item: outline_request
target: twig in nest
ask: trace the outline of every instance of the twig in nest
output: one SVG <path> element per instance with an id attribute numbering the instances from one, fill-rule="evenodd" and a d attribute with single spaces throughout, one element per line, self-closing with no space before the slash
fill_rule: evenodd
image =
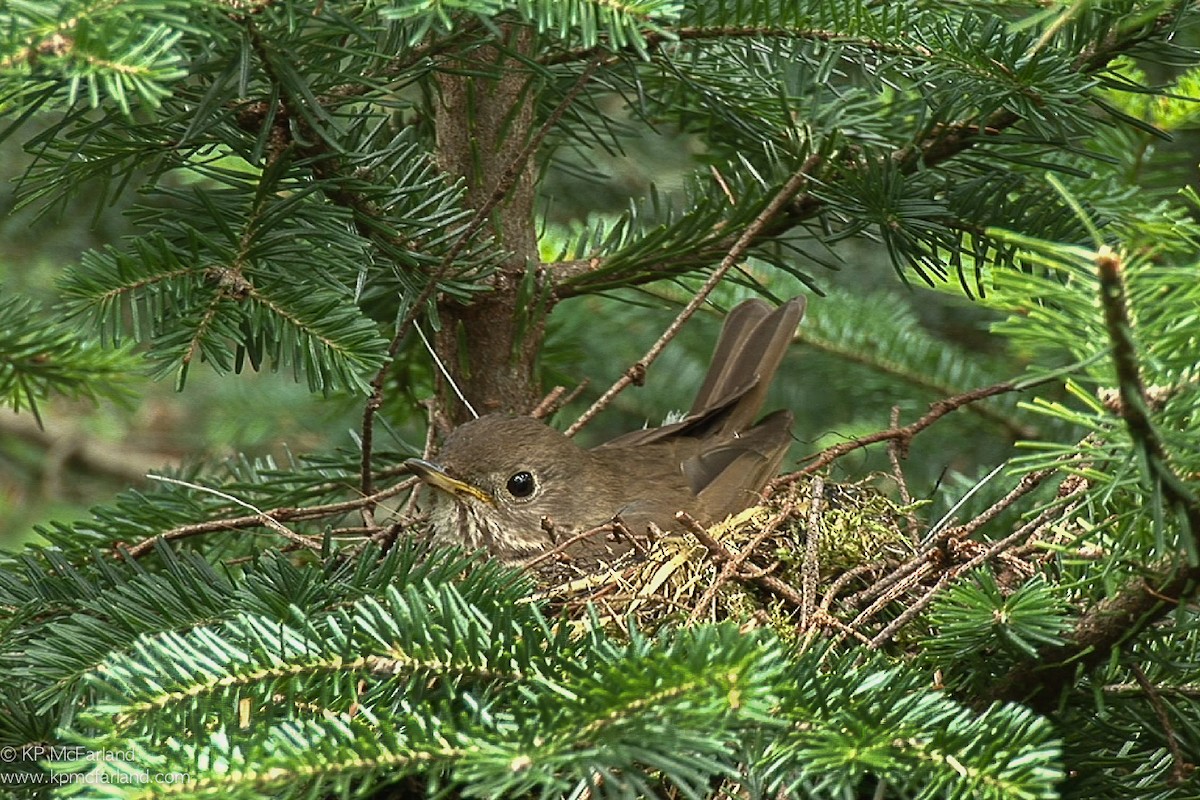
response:
<path id="1" fill-rule="evenodd" d="M 1039 486 L 1053 473 L 1049 469 L 1023 475 L 1015 488 L 972 520 L 962 525 L 946 529 L 930 537 L 913 558 L 898 567 L 870 586 L 847 598 L 847 605 L 857 607 L 887 592 L 893 584 L 906 579 L 913 572 L 927 565 L 929 553 L 951 539 L 966 539 L 1018 500 Z"/>
<path id="2" fill-rule="evenodd" d="M 537 565 L 564 552 L 569 547 L 579 542 L 599 534 L 611 532 L 614 523 L 610 521 L 581 532 L 557 544 L 551 549 L 539 554 L 527 561 L 522 562 L 522 566 L 527 569 Z"/>
<path id="3" fill-rule="evenodd" d="M 805 550 L 801 573 L 801 590 L 803 601 L 800 610 L 800 629 L 805 630 L 815 609 L 817 584 L 819 579 L 819 547 L 822 534 L 821 523 L 821 513 L 823 509 L 824 491 L 824 480 L 819 476 L 815 476 L 810 486 L 810 504 L 806 529 Z"/>
<path id="4" fill-rule="evenodd" d="M 881 572 L 885 566 L 882 562 L 872 562 L 874 563 L 861 564 L 839 575 L 830 585 L 823 596 L 817 612 L 827 613 L 839 593 L 852 581 L 861 576 L 874 572 Z"/>
<path id="5" fill-rule="evenodd" d="M 884 608 L 916 586 L 928 575 L 933 571 L 933 564 L 927 559 L 921 562 L 902 579 L 892 583 L 887 590 L 881 593 L 849 623 L 850 628 L 857 630 L 861 626 L 865 624 Z"/>
<path id="6" fill-rule="evenodd" d="M 911 604 L 871 640 L 871 646 L 877 648 L 889 641 L 896 632 L 925 609 L 948 584 L 970 570 L 1006 551 L 1018 545 L 1039 532 L 1049 523 L 1073 511 L 1081 501 L 1077 499 L 1073 502 L 1046 509 L 1033 520 L 1006 537 L 998 540 L 968 560 L 952 568 L 946 570 L 926 593 Z"/>
<path id="7" fill-rule="evenodd" d="M 889 591 L 894 584 L 906 580 L 910 575 L 928 564 L 928 552 L 923 552 L 914 556 L 865 588 L 847 597 L 844 602 L 849 608 L 858 608 Z"/>
<path id="8" fill-rule="evenodd" d="M 1017 501 L 1037 488 L 1054 473 L 1050 469 L 1028 473 L 1021 478 L 1016 486 L 1011 491 L 969 522 L 947 529 L 928 543 L 924 550 L 932 549 L 940 541 L 945 541 L 952 538 L 965 539 L 972 535 Z"/>
<path id="9" fill-rule="evenodd" d="M 699 522 L 684 512 L 680 512 L 675 515 L 711 554 L 718 563 L 724 563 L 737 558 L 727 548 L 709 534 Z M 734 578 L 747 580 L 757 584 L 788 602 L 795 608 L 801 608 L 803 600 L 799 592 L 789 584 L 772 575 L 746 575 L 735 573 Z"/>
<path id="10" fill-rule="evenodd" d="M 950 529 L 938 535 L 919 554 L 867 589 L 849 598 L 847 602 L 853 605 L 874 597 L 873 602 L 850 623 L 851 627 L 862 625 L 886 606 L 915 586 L 934 570 L 933 556 L 935 548 L 943 548 L 948 544 L 962 541 L 982 524 L 981 518 L 989 519 L 1040 484 L 1050 472 L 1026 475 L 1015 489 L 970 523 Z M 943 589 L 967 571 L 990 559 L 1000 555 L 1038 534 L 1048 524 L 1071 512 L 1077 506 L 1078 500 L 1048 508 L 1035 519 L 1008 536 L 991 543 L 963 563 L 947 567 L 934 584 L 871 640 L 871 647 L 879 647 L 929 605 Z"/>
<path id="11" fill-rule="evenodd" d="M 870 644 L 869 638 L 859 631 L 822 610 L 817 610 L 810 619 L 810 626 L 804 637 L 802 649 L 809 647 L 817 631 L 824 627 L 832 628 L 840 634 L 835 640 L 835 644 L 848 637 L 855 639 L 866 646 Z"/>
<path id="12" fill-rule="evenodd" d="M 901 504 L 907 507 L 911 507 L 913 502 L 901 464 L 902 457 L 900 444 L 899 440 L 890 440 L 887 449 L 893 477 L 900 497 Z M 905 513 L 906 522 L 910 538 L 916 541 L 919 536 L 919 522 L 915 514 L 910 510 Z M 892 429 L 899 427 L 900 413 L 900 406 L 892 406 L 889 423 Z"/>
<path id="13" fill-rule="evenodd" d="M 626 540 L 638 554 L 644 558 L 648 555 L 647 549 L 638 538 L 629 529 L 619 515 L 614 517 L 611 523 L 614 533 Z"/>
<path id="14" fill-rule="evenodd" d="M 923 538 L 921 552 L 927 551 L 932 543 L 938 541 L 938 535 L 948 525 L 958 511 L 963 506 L 978 492 L 999 474 L 1005 468 L 1005 462 L 996 466 L 977 482 L 961 497 L 951 507 L 935 524 L 931 526 Z"/>
<path id="15" fill-rule="evenodd" d="M 830 627 L 843 633 L 843 637 L 852 636 L 865 644 L 870 642 L 867 637 L 832 616 L 830 608 L 834 600 L 843 588 L 853 580 L 863 575 L 878 571 L 882 568 L 879 562 L 859 565 L 839 575 L 826 590 L 818 607 L 809 618 L 808 627 L 804 635 L 802 649 L 809 647 L 821 627 Z"/>
<path id="16" fill-rule="evenodd" d="M 793 505 L 789 502 L 774 515 L 736 555 L 731 554 L 714 581 L 710 584 L 697 602 L 688 618 L 687 623 L 692 624 L 698 620 L 705 606 L 713 602 L 721 586 L 729 580 L 735 578 L 745 581 L 755 581 L 766 576 L 777 567 L 778 563 L 766 570 L 745 570 L 742 566 L 762 542 L 776 531 L 780 524 L 787 519 L 793 509 Z M 699 523 L 692 519 L 692 523 L 699 527 Z M 723 552 L 728 553 L 728 550 L 722 547 Z M 706 543 L 706 548 L 711 549 Z"/>

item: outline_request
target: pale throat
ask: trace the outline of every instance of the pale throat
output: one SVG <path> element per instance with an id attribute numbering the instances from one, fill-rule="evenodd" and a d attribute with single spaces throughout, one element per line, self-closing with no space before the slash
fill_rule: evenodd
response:
<path id="1" fill-rule="evenodd" d="M 462 546 L 470 550 L 484 548 L 500 558 L 518 558 L 542 551 L 552 541 L 545 531 L 528 532 L 510 523 L 506 524 L 496 518 L 496 510 L 473 498 L 456 498 L 435 489 L 432 494 L 429 518 L 435 544 Z"/>

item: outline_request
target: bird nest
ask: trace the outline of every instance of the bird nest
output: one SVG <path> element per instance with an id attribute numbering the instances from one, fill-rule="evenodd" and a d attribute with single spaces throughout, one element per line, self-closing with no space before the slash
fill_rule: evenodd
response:
<path id="1" fill-rule="evenodd" d="M 906 529 L 913 509 L 899 506 L 875 488 L 873 479 L 853 484 L 834 484 L 818 479 L 789 483 L 764 504 L 747 509 L 707 528 L 681 514 L 680 531 L 664 535 L 587 575 L 570 572 L 569 566 L 559 564 L 537 570 L 543 584 L 537 595 L 580 624 L 620 625 L 632 617 L 642 629 L 654 629 L 666 623 L 682 624 L 727 619 L 748 620 L 750 624 L 770 624 L 782 631 L 797 631 L 797 623 L 824 610 L 819 592 L 836 576 L 851 574 L 858 564 L 905 561 L 913 556 L 916 546 Z"/>

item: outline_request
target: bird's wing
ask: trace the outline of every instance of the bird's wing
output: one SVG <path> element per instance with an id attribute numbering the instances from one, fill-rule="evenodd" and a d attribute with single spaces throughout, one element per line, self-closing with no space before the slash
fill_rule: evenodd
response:
<path id="1" fill-rule="evenodd" d="M 780 410 L 763 419 L 758 425 L 739 435 L 716 442 L 711 446 L 704 446 L 694 457 L 683 462 L 684 473 L 699 499 L 699 503 L 709 521 L 716 521 L 756 503 L 758 494 L 778 469 L 791 443 L 792 414 L 786 410 Z"/>

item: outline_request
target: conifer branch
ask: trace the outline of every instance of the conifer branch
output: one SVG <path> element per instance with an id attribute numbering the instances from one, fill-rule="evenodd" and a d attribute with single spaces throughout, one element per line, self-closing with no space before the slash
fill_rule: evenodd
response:
<path id="1" fill-rule="evenodd" d="M 1170 784 L 1179 787 L 1197 768 L 1185 758 L 1165 703 L 1157 689 L 1137 663 L 1129 665 L 1138 686 L 1145 692 L 1161 728 L 1172 762 Z"/>
<path id="2" fill-rule="evenodd" d="M 911 144 L 888 153 L 878 160 L 893 164 L 903 176 L 938 166 L 1009 130 L 1024 120 L 1017 112 L 1002 108 L 989 115 L 986 119 L 935 124 Z M 738 236 L 731 234 L 723 237 L 716 236 L 695 244 L 684 252 L 658 259 L 640 272 L 631 272 L 625 276 L 624 285 L 638 286 L 690 271 L 698 264 L 714 260 L 733 246 Z M 1123 38 L 1114 34 L 1075 61 L 1075 70 L 1081 74 L 1092 74 L 1106 68 L 1110 62 L 1140 42 L 1169 27 L 1184 10 L 1180 8 L 1159 16 L 1149 30 Z M 787 213 L 776 216 L 770 225 L 761 226 L 752 247 L 783 235 L 820 213 L 827 203 L 816 194 L 807 192 L 795 197 L 788 206 Z M 596 291 L 583 278 L 605 268 L 604 256 L 557 262 L 551 274 L 558 296 L 564 298 Z M 876 160 L 848 155 L 842 161 L 826 161 L 818 182 L 823 186 L 854 182 L 878 166 Z M 709 35 L 754 36 L 754 30 L 769 36 L 779 28 L 736 27 L 708 29 Z M 867 40 L 858 43 L 887 53 L 890 46 L 884 43 Z M 913 50 L 914 55 L 930 59 L 935 53 Z M 689 35 L 704 39 L 704 29 L 693 29 Z M 814 31 L 816 37 L 831 36 L 830 32 Z M 1081 95 L 1076 102 L 1089 102 L 1090 95 Z M 944 220 L 949 227 L 958 224 L 953 220 Z"/>
<path id="3" fill-rule="evenodd" d="M 300 535 L 289 529 L 268 512 L 256 508 L 251 504 L 225 492 L 203 485 L 166 476 L 152 474 L 147 476 L 152 480 L 168 483 L 203 492 L 209 493 L 240 506 L 253 510 L 260 523 L 289 541 L 293 544 L 312 550 L 320 550 L 320 542 L 317 538 Z"/>
<path id="4" fill-rule="evenodd" d="M 1195 596 L 1200 582 L 1200 567 L 1187 556 L 1200 548 L 1200 503 L 1184 481 L 1170 467 L 1168 454 L 1150 418 L 1129 315 L 1120 257 L 1103 247 L 1093 259 L 1099 276 L 1100 299 L 1119 384 L 1120 413 L 1136 447 L 1143 451 L 1152 491 L 1160 492 L 1179 516 L 1181 534 L 1192 539 L 1180 543 L 1182 551 L 1157 561 L 1086 612 L 1067 636 L 1065 644 L 1044 649 L 1036 659 L 1018 665 L 992 688 L 992 699 L 1021 701 L 1043 711 L 1053 708 L 1063 691 L 1078 674 L 1109 660 L 1114 650 L 1133 638 L 1183 602 Z"/>
<path id="5" fill-rule="evenodd" d="M 643 46 L 646 51 L 653 51 L 676 42 L 741 39 L 785 39 L 844 44 L 887 55 L 908 55 L 929 58 L 934 55 L 932 51 L 916 43 L 899 44 L 853 35 L 833 29 L 786 27 L 770 25 L 737 25 L 733 26 L 686 26 L 659 33 L 652 32 L 645 36 Z M 635 49 L 632 45 L 617 49 L 606 43 L 592 47 L 556 53 L 540 60 L 546 66 L 584 61 L 603 55 L 609 55 L 608 63 L 615 63 L 621 55 L 635 55 Z"/>
<path id="6" fill-rule="evenodd" d="M 281 99 L 279 109 L 269 109 L 264 101 L 242 106 L 236 117 L 237 122 L 247 133 L 256 134 L 267 120 L 271 120 L 271 160 L 282 158 L 289 149 L 308 159 L 313 176 L 323 184 L 323 193 L 330 201 L 351 211 L 356 231 L 364 240 L 385 243 L 388 247 L 403 250 L 409 248 L 409 242 L 391 232 L 381 209 L 366 195 L 349 187 L 355 182 L 359 184 L 372 180 L 370 174 L 348 175 L 339 156 L 332 151 L 322 132 L 315 130 L 306 115 L 299 112 L 307 101 L 291 96 L 287 84 L 277 72 L 269 43 L 265 41 L 253 19 L 244 17 L 243 22 L 264 72 L 279 91 Z M 312 113 L 321 113 L 321 109 L 308 109 Z"/>

